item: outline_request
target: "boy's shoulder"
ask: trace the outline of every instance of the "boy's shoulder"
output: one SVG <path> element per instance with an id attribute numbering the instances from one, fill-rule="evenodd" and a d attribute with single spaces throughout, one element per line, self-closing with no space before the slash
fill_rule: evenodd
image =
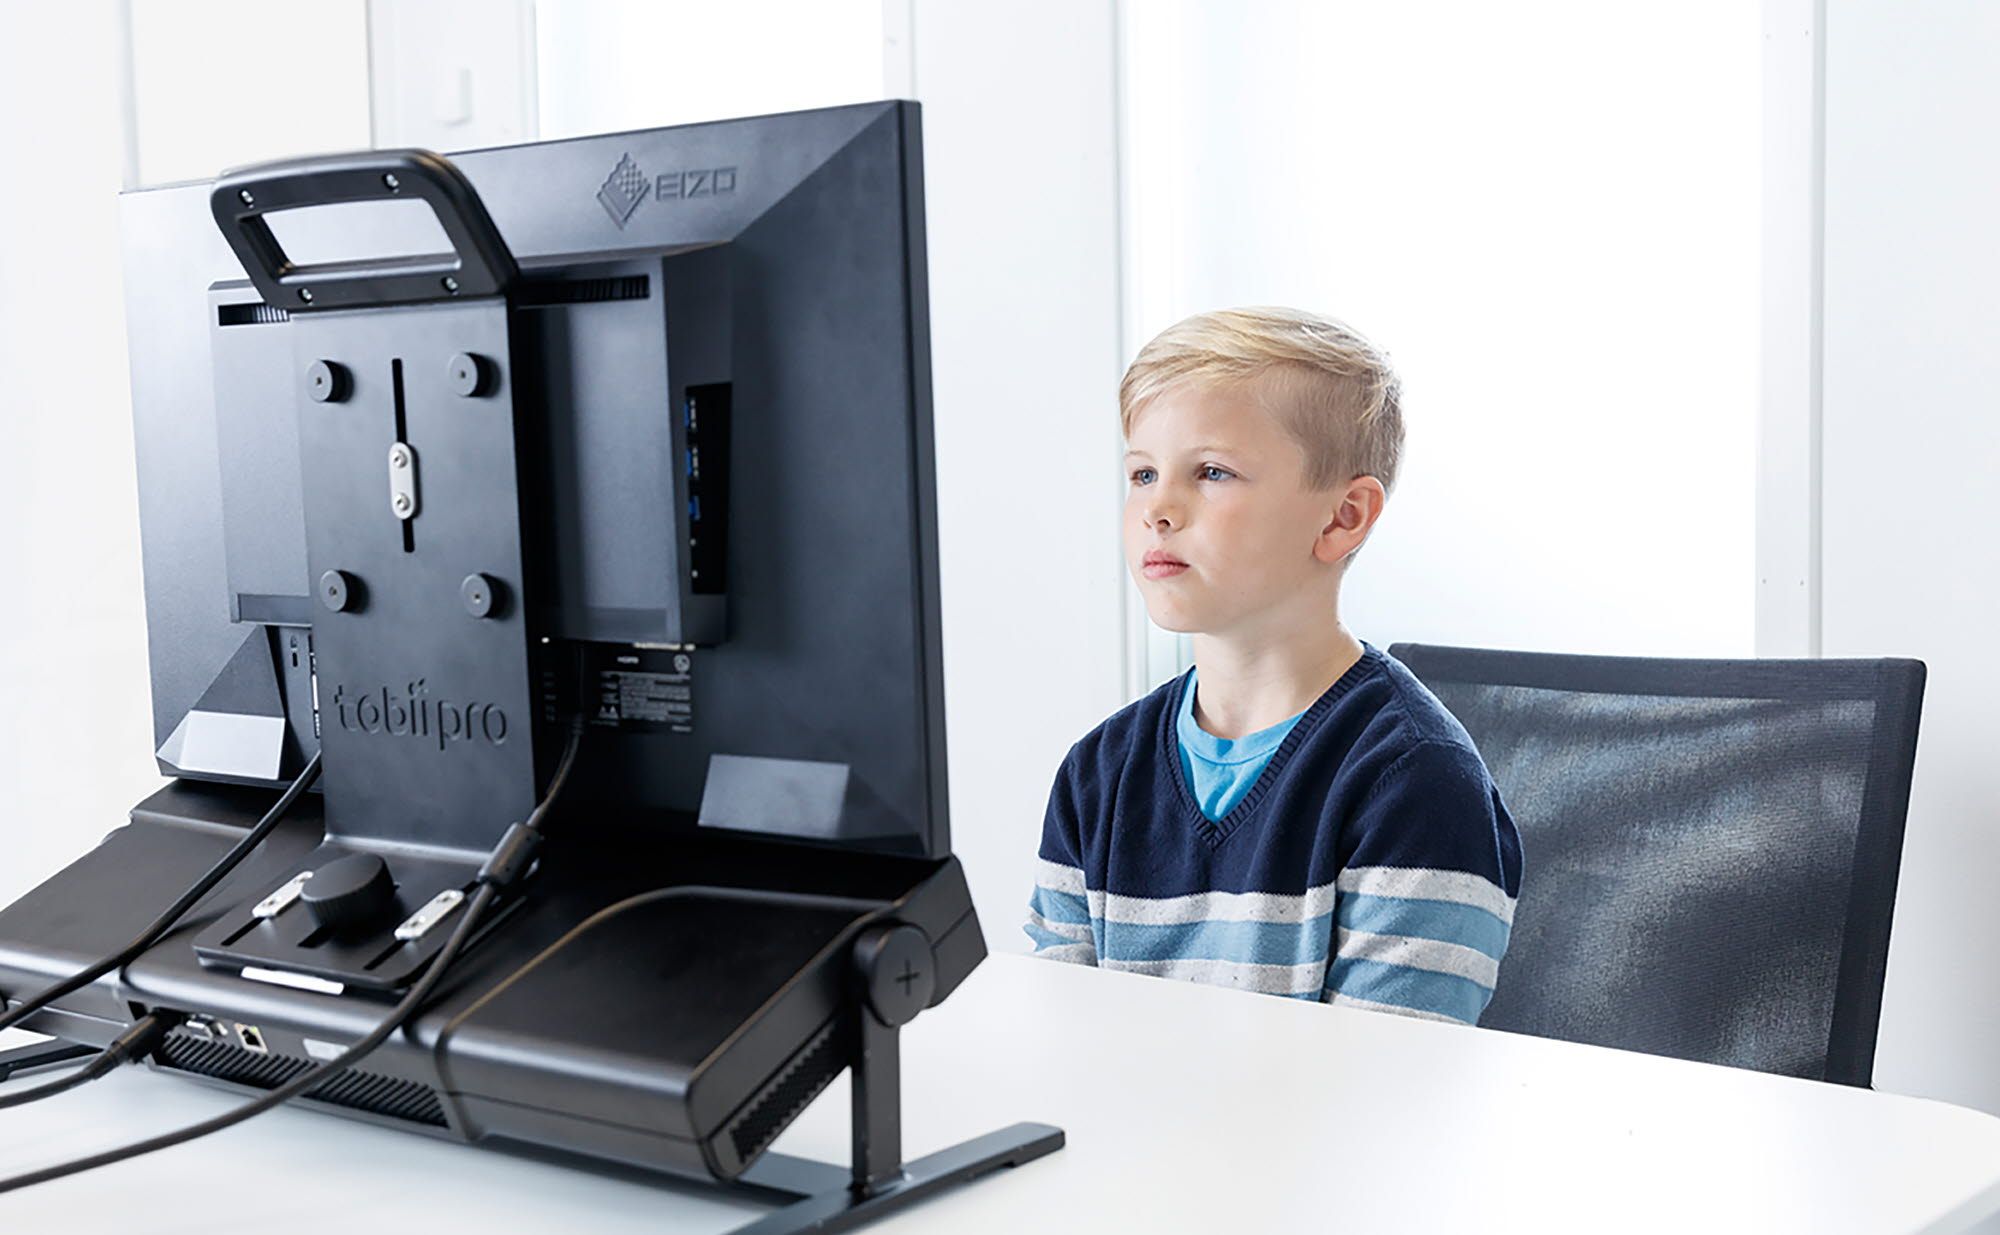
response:
<path id="1" fill-rule="evenodd" d="M 1370 647 L 1368 651 L 1377 661 L 1377 672 L 1372 680 L 1379 700 L 1368 725 L 1385 743 L 1408 750 L 1423 747 L 1443 747 L 1456 754 L 1469 754 L 1477 761 L 1477 749 L 1468 732 L 1446 706 L 1406 665 L 1387 653 Z"/>

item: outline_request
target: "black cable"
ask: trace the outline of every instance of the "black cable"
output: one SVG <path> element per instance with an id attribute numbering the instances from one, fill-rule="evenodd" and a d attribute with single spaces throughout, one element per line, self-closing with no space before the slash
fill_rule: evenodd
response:
<path id="1" fill-rule="evenodd" d="M 0 1194 L 95 1169 L 178 1145 L 239 1124 L 317 1086 L 331 1073 L 347 1068 L 381 1044 L 413 1015 L 474 931 L 497 892 L 493 884 L 480 885 L 452 933 L 423 976 L 372 1032 L 333 1059 L 329 1059 L 248 1103 L 185 1128 L 0 1181 Z"/>
<path id="2" fill-rule="evenodd" d="M 184 1017 L 177 1013 L 155 1011 L 137 1021 L 107 1047 L 71 1072 L 55 1080 L 16 1092 L 0 1094 L 0 1110 L 20 1106 L 65 1092 L 100 1078 L 125 1063 L 149 1056 Z"/>
<path id="3" fill-rule="evenodd" d="M 288 1082 L 235 1109 L 187 1127 L 79 1159 L 0 1180 L 0 1194 L 109 1165 L 180 1144 L 232 1127 L 313 1089 L 332 1074 L 347 1069 L 384 1042 L 415 1015 L 470 938 L 503 886 L 482 871 L 479 885 L 453 931 L 420 979 L 369 1034 L 335 1057 L 322 1062 Z M 521 829 L 535 834 L 568 778 L 584 729 L 580 718 L 572 726 L 566 748 L 546 793 L 525 824 L 510 829 L 495 854 Z"/>
<path id="4" fill-rule="evenodd" d="M 131 961 L 169 931 L 183 915 L 257 847 L 311 785 L 321 770 L 321 754 L 317 752 L 260 821 L 200 878 L 125 947 L 0 1014 L 0 1032 L 18 1024 L 31 1015 Z"/>
<path id="5" fill-rule="evenodd" d="M 573 718 L 565 748 L 541 801 L 527 819 L 524 826 L 531 830 L 539 832 L 548 812 L 563 790 L 569 777 L 580 747 L 584 726 L 583 716 L 579 715 Z"/>

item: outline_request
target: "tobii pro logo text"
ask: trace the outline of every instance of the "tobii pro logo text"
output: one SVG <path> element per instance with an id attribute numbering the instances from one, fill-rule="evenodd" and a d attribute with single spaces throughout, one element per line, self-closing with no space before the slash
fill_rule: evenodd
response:
<path id="1" fill-rule="evenodd" d="M 344 685 L 337 687 L 331 700 L 338 725 L 345 731 L 413 738 L 435 743 L 441 752 L 455 742 L 482 741 L 497 747 L 508 739 L 508 718 L 498 704 L 431 699 L 424 679 L 409 683 L 400 693 L 388 687 L 362 692 L 352 692 Z"/>

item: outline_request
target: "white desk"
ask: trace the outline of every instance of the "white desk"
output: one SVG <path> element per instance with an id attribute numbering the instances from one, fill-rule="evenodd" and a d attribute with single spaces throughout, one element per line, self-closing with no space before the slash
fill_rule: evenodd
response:
<path id="1" fill-rule="evenodd" d="M 1066 1150 L 898 1213 L 872 1229 L 899 1232 L 1195 1231 L 1232 1235 L 1292 1230 L 1401 1231 L 1948 1232 L 2000 1211 L 2000 1119 L 1943 1103 L 996 955 L 942 1007 L 904 1031 L 905 1150 L 913 1157 L 1020 1119 L 1059 1124 L 1070 1134 Z M 0 1198 L 0 1225 L 18 1232 L 273 1233 L 589 1231 L 593 1234 L 724 1231 L 762 1209 L 634 1175 L 578 1170 L 287 1109 L 186 1147 Z M 237 1101 L 193 1083 L 129 1070 L 39 1106 L 0 1113 L 0 1175 L 191 1121 Z M 846 1085 L 838 1082 L 778 1143 L 779 1150 L 845 1163 Z"/>

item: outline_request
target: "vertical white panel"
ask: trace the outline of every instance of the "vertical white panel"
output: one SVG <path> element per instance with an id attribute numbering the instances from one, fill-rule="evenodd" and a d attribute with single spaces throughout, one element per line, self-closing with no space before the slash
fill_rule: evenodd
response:
<path id="1" fill-rule="evenodd" d="M 451 151 L 520 143 L 534 139 L 538 132 L 535 15 L 534 0 L 368 0 L 368 19 L 373 145 Z"/>
<path id="2" fill-rule="evenodd" d="M 1021 924 L 1051 780 L 1068 746 L 1123 703 L 1116 384 L 1120 373 L 1117 175 L 1112 6 L 1108 0 L 1038 0 L 999 7 L 917 0 L 914 7 L 915 80 L 923 114 L 952 822 L 990 947 L 1025 951 Z"/>
<path id="3" fill-rule="evenodd" d="M 2000 1062 L 1992 1031 L 2000 1016 L 2000 781 L 1995 700 L 2000 698 L 2000 652 L 1993 615 L 2000 610 L 2000 486 L 2000 242 L 2000 146 L 1992 132 L 2000 102 L 2000 6 L 1963 0 L 1911 5 L 1884 0 L 1830 0 L 1827 13 L 1824 442 L 1824 651 L 1831 656 L 1905 654 L 1928 662 L 1929 678 L 1896 910 L 1876 1073 L 1878 1086 L 2000 1111 Z"/>
<path id="4" fill-rule="evenodd" d="M 1821 301 L 1823 201 L 1823 0 L 1765 0 L 1763 76 L 1763 339 L 1757 487 L 1756 651 L 1759 656 L 1816 656 L 1820 653 Z"/>

